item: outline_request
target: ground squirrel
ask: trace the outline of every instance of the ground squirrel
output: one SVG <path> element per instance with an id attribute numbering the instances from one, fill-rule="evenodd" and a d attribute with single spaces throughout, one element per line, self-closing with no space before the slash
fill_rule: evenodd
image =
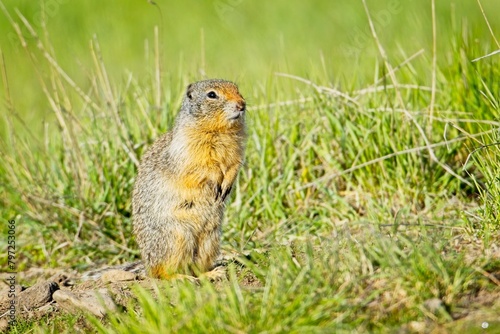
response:
<path id="1" fill-rule="evenodd" d="M 225 274 L 218 269 L 212 270 L 220 251 L 221 226 L 225 206 L 225 202 L 243 162 L 245 139 L 245 112 L 246 102 L 233 82 L 217 79 L 201 81 L 188 85 L 181 107 L 172 130 L 168 132 L 155 141 L 142 157 L 134 187 L 132 203 L 133 209 L 133 232 L 141 251 L 143 261 L 149 276 L 157 278 L 168 279 L 180 277 L 185 275 L 215 278 Z"/>

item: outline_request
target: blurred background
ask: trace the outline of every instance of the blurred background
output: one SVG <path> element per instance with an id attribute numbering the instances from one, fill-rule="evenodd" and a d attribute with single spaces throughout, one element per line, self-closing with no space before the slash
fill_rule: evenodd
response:
<path id="1" fill-rule="evenodd" d="M 266 332 L 277 323 L 287 325 L 274 332 L 290 332 L 296 324 L 309 333 L 324 325 L 322 332 L 375 332 L 386 325 L 406 333 L 402 325 L 417 319 L 426 331 L 477 311 L 477 302 L 498 321 L 499 310 L 491 307 L 498 294 L 500 234 L 500 131 L 500 54 L 473 61 L 500 49 L 500 0 L 310 0 L 116 1 L 80 0 L 0 0 L 0 218 L 16 221 L 16 271 L 44 268 L 70 268 L 79 272 L 140 259 L 132 232 L 131 195 L 140 157 L 152 142 L 171 127 L 188 82 L 217 77 L 236 81 L 247 102 L 248 138 L 244 161 L 225 213 L 222 248 L 226 254 L 250 254 L 238 276 L 250 289 L 243 290 L 245 307 L 233 307 L 242 300 L 239 290 L 211 289 L 209 296 L 199 289 L 175 309 L 171 305 L 153 309 L 152 324 L 206 323 L 223 316 L 235 332 Z M 144 323 L 132 316 L 130 322 L 110 321 L 110 326 L 120 323 L 124 332 Z M 6 249 L 7 224 L 0 224 L 0 248 Z M 425 310 L 427 302 L 437 300 L 441 304 L 435 314 Z M 0 251 L 0 263 L 7 263 L 13 255 Z M 73 334 L 73 319 L 61 327 Z M 265 282 L 265 289 L 256 290 L 253 282 Z M 207 332 L 201 325 L 187 332 Z M 453 328 L 450 333 L 469 332 Z M 370 21 L 378 37 L 372 36 Z M 30 326 L 39 327 L 37 317 Z M 14 333 L 30 332 L 22 327 Z M 54 327 L 50 332 L 67 332 Z"/>
<path id="2" fill-rule="evenodd" d="M 111 83 L 125 84 L 130 74 L 141 82 L 151 81 L 154 74 L 155 48 L 155 27 L 158 27 L 161 72 L 167 86 L 175 86 L 174 92 L 189 81 L 207 77 L 219 77 L 237 80 L 244 90 L 258 84 L 265 86 L 269 80 L 291 81 L 274 77 L 274 72 L 282 72 L 314 80 L 319 77 L 346 90 L 362 87 L 373 80 L 379 53 L 370 32 L 366 13 L 361 1 L 318 0 L 304 1 L 225 0 L 207 1 L 151 1 L 125 0 L 114 2 L 93 0 L 79 1 L 57 0 L 36 1 L 30 0 L 2 0 L 0 16 L 0 47 L 7 76 L 10 97 L 14 109 L 27 124 L 40 124 L 40 120 L 50 120 L 54 115 L 47 107 L 37 74 L 47 72 L 47 64 L 39 61 L 36 45 L 37 40 L 21 22 L 26 19 L 40 39 L 48 43 L 59 66 L 82 90 L 88 90 L 91 85 L 92 54 L 90 50 L 92 39 L 98 43 Z M 377 33 L 393 64 L 400 63 L 423 48 L 427 61 L 414 62 L 418 79 L 427 84 L 431 73 L 428 67 L 428 60 L 432 55 L 431 1 L 367 0 Z M 438 61 L 443 64 L 456 36 L 476 36 L 470 42 L 479 44 L 477 57 L 496 50 L 476 0 L 455 1 L 436 1 Z M 496 32 L 500 27 L 500 21 L 495 18 L 500 9 L 500 2 L 496 0 L 483 0 L 482 4 Z M 6 95 L 5 80 L 0 80 L 1 114 L 6 112 Z M 14 29 L 17 24 L 22 37 L 28 45 L 28 49 L 23 48 L 21 39 Z M 29 52 L 36 55 L 30 60 Z M 2 116 L 2 129 L 6 123 Z"/>

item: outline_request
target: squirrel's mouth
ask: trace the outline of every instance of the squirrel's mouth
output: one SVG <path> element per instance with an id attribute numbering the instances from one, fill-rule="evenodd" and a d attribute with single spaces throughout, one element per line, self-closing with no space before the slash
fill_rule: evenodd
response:
<path id="1" fill-rule="evenodd" d="M 241 118 L 244 113 L 244 111 L 237 111 L 229 117 L 229 120 L 235 120 Z"/>

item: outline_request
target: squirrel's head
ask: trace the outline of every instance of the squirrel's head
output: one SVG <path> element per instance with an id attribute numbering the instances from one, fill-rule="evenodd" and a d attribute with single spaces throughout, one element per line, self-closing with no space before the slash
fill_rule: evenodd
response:
<path id="1" fill-rule="evenodd" d="M 232 82 L 220 79 L 210 79 L 193 83 L 188 85 L 181 109 L 181 112 L 188 114 L 196 119 L 204 119 L 208 121 L 213 122 L 214 126 L 218 125 L 223 127 L 225 126 L 230 127 L 244 124 L 244 116 L 246 108 L 246 103 L 239 91 L 237 85 Z"/>

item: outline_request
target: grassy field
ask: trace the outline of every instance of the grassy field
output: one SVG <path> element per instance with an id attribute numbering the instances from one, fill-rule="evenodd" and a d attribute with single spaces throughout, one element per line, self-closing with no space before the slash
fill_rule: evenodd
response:
<path id="1" fill-rule="evenodd" d="M 421 1 L 264 1 L 232 0 L 171 2 L 122 0 L 120 4 L 91 0 L 74 3 L 64 0 L 28 1 L 0 0 L 0 116 L 0 205 L 2 249 L 6 249 L 7 220 L 16 220 L 16 268 L 20 271 L 38 267 L 84 270 L 138 259 L 139 254 L 131 233 L 131 191 L 140 155 L 153 140 L 171 126 L 187 83 L 204 78 L 220 77 L 236 81 L 248 103 L 248 140 L 245 164 L 228 206 L 223 231 L 223 251 L 247 255 L 228 265 L 229 281 L 220 285 L 203 284 L 197 288 L 184 281 L 165 288 L 157 300 L 139 289 L 137 302 L 127 311 L 102 320 L 58 314 L 13 326 L 9 333 L 64 333 L 84 332 L 115 333 L 160 332 L 297 333 L 301 332 L 350 333 L 381 332 L 500 333 L 500 195 L 499 174 L 500 53 L 472 62 L 499 49 L 500 21 L 496 19 L 500 4 L 495 0 L 445 2 Z M 6 271 L 7 251 L 0 254 L 1 271 Z"/>

